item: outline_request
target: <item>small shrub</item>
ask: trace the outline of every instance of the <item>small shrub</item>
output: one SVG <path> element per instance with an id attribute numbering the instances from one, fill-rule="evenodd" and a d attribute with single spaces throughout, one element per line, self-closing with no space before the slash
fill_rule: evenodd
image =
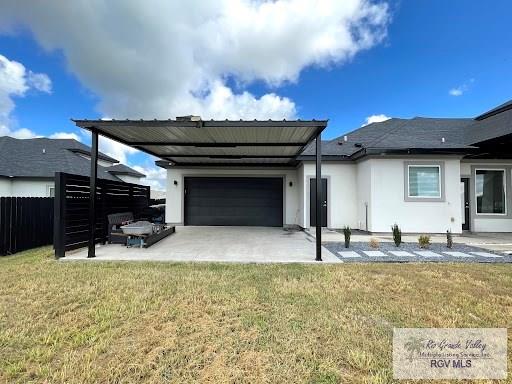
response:
<path id="1" fill-rule="evenodd" d="M 419 235 L 418 241 L 420 248 L 426 249 L 430 246 L 431 242 L 431 240 L 430 236 L 426 235 L 421 235 L 420 237 Z"/>
<path id="2" fill-rule="evenodd" d="M 351 230 L 349 226 L 345 226 L 343 229 L 345 240 L 345 248 L 349 248 L 350 244 L 351 232 Z"/>
<path id="3" fill-rule="evenodd" d="M 369 246 L 372 248 L 377 249 L 379 248 L 379 240 L 375 238 L 371 238 L 369 242 Z"/>
<path id="4" fill-rule="evenodd" d="M 446 237 L 447 235 L 447 248 L 450 248 L 450 250 L 453 246 L 453 236 L 450 230 L 447 230 Z"/>
<path id="5" fill-rule="evenodd" d="M 396 224 L 395 223 L 392 227 L 393 239 L 396 246 L 397 247 L 399 247 L 400 246 L 402 241 L 401 237 L 402 233 L 398 225 Z"/>

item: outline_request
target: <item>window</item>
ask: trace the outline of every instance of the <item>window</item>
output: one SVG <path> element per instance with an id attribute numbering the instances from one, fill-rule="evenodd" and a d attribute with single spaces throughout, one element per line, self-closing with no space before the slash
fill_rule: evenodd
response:
<path id="1" fill-rule="evenodd" d="M 441 167 L 438 165 L 408 165 L 408 196 L 411 198 L 441 198 Z"/>
<path id="2" fill-rule="evenodd" d="M 49 186 L 48 189 L 48 196 L 51 197 L 55 197 L 55 187 L 51 186 Z"/>
<path id="3" fill-rule="evenodd" d="M 505 170 L 488 170 L 476 169 L 475 186 L 477 209 L 477 214 L 506 214 L 505 197 Z"/>

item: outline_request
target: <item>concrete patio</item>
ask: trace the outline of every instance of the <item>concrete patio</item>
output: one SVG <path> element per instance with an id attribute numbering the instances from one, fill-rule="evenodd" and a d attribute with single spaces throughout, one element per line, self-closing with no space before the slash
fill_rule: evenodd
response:
<path id="1" fill-rule="evenodd" d="M 301 231 L 286 231 L 281 228 L 261 227 L 198 227 L 188 226 L 176 228 L 176 233 L 166 238 L 147 249 L 131 248 L 116 244 L 96 245 L 96 258 L 87 259 L 87 248 L 68 252 L 62 261 L 80 260 L 97 261 L 176 261 L 195 262 L 206 261 L 252 263 L 315 263 L 315 239 Z M 325 263 L 340 263 L 341 260 L 322 246 L 322 258 Z"/>

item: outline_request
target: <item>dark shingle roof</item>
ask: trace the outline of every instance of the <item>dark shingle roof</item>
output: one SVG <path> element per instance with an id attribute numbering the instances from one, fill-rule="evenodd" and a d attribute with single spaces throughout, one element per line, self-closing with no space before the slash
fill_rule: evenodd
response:
<path id="1" fill-rule="evenodd" d="M 475 122 L 471 119 L 424 118 L 418 117 L 410 119 L 393 118 L 382 122 L 369 124 L 331 140 L 322 143 L 322 155 L 344 156 L 349 157 L 363 148 L 372 149 L 459 149 L 471 148 L 464 140 L 463 129 Z M 315 155 L 314 143 L 304 150 L 303 155 Z M 346 135 L 347 141 L 343 141 Z"/>
<path id="2" fill-rule="evenodd" d="M 482 114 L 476 117 L 475 120 L 482 120 L 505 111 L 508 110 L 512 109 L 512 100 L 510 100 L 506 102 Z"/>
<path id="3" fill-rule="evenodd" d="M 417 117 L 410 119 L 393 118 L 382 122 L 367 125 L 329 141 L 323 141 L 322 146 L 322 155 L 327 156 L 351 157 L 363 148 L 367 150 L 430 150 L 434 151 L 445 150 L 455 150 L 463 152 L 476 149 L 488 140 L 512 135 L 512 99 L 488 111 L 474 119 L 468 118 L 429 118 Z M 315 155 L 315 147 L 312 142 L 301 155 L 305 156 Z M 344 141 L 345 135 L 348 140 Z"/>
<path id="4" fill-rule="evenodd" d="M 88 176 L 90 173 L 90 160 L 79 155 L 80 154 L 90 154 L 90 148 L 87 146 L 73 139 L 51 139 L 45 138 L 23 139 L 17 139 L 6 136 L 0 137 L 0 176 L 25 177 L 32 177 L 53 178 L 56 172 L 63 172 L 80 175 Z M 119 179 L 107 171 L 108 167 L 98 166 L 98 177 L 106 179 L 119 181 Z M 99 157 L 110 162 L 116 162 L 118 161 L 104 154 L 99 154 Z"/>
<path id="5" fill-rule="evenodd" d="M 138 177 L 145 177 L 147 176 L 123 164 L 117 164 L 110 167 L 106 168 L 107 172 L 113 174 L 128 175 Z"/>
<path id="6" fill-rule="evenodd" d="M 481 142 L 495 138 L 512 134 L 512 102 L 510 103 L 511 109 L 506 109 L 503 111 L 489 116 L 481 120 L 475 121 L 467 128 L 464 134 L 464 138 L 467 143 L 475 144 Z"/>

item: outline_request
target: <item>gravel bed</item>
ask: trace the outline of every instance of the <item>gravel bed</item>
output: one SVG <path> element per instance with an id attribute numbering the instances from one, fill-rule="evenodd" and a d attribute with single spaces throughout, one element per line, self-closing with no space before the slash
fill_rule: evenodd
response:
<path id="1" fill-rule="evenodd" d="M 447 248 L 445 244 L 437 243 L 432 243 L 428 249 L 421 249 L 418 244 L 410 242 L 401 244 L 400 247 L 396 247 L 393 242 L 379 242 L 379 248 L 371 248 L 368 243 L 362 242 L 351 242 L 350 247 L 346 249 L 343 242 L 327 242 L 322 245 L 339 258 L 345 262 L 459 262 L 512 263 L 512 256 L 503 254 L 473 246 L 455 243 L 451 249 Z M 430 257 L 420 256 L 414 253 L 420 251 L 427 251 L 426 250 L 442 255 L 442 257 Z M 348 258 L 341 256 L 337 253 L 346 251 L 353 251 L 358 253 L 360 257 Z M 366 255 L 363 251 L 381 251 L 388 256 L 371 257 Z M 407 251 L 415 256 L 403 257 L 390 254 L 389 251 Z M 472 257 L 456 257 L 445 254 L 444 252 L 460 252 L 474 256 Z M 491 257 L 485 257 L 473 255 L 469 252 L 484 252 L 500 256 L 495 258 Z"/>

